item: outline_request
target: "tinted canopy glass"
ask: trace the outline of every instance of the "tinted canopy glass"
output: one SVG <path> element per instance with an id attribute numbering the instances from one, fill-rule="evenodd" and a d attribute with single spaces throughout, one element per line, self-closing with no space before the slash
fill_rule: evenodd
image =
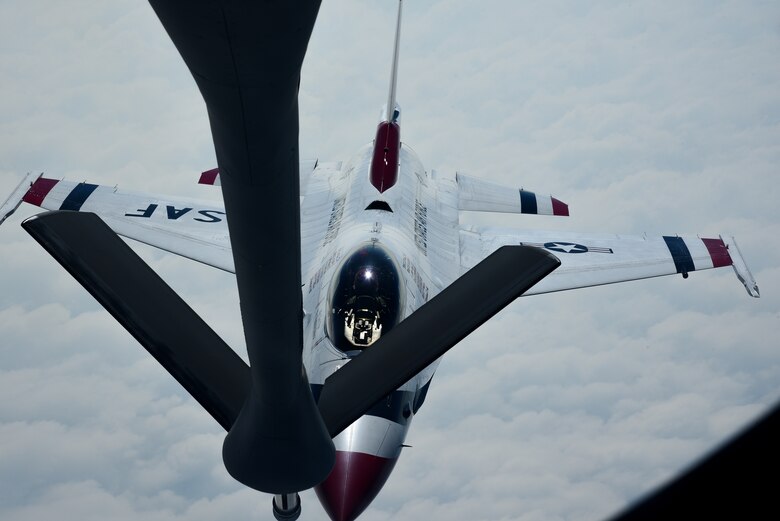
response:
<path id="1" fill-rule="evenodd" d="M 330 291 L 330 307 L 327 328 L 328 335 L 334 346 L 343 351 L 352 351 L 365 349 L 374 343 L 400 321 L 403 293 L 397 264 L 388 252 L 378 244 L 367 244 L 354 252 L 345 260 L 337 274 Z"/>

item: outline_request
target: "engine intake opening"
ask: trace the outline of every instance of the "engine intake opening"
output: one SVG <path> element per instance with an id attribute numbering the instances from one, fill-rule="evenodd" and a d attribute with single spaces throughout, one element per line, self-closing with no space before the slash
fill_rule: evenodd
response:
<path id="1" fill-rule="evenodd" d="M 387 211 L 393 213 L 393 210 L 387 202 L 379 200 L 375 200 L 368 205 L 364 210 L 376 210 Z"/>

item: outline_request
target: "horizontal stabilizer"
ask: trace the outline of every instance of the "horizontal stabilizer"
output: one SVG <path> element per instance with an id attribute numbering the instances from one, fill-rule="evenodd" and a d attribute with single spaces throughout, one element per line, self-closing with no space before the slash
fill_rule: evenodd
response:
<path id="1" fill-rule="evenodd" d="M 459 210 L 487 212 L 495 212 L 563 216 L 569 216 L 568 205 L 553 197 L 540 195 L 522 188 L 517 189 L 485 181 L 459 173 L 457 175 Z"/>
<path id="2" fill-rule="evenodd" d="M 221 181 L 218 168 L 214 168 L 209 170 L 202 172 L 198 182 L 200 184 L 210 185 L 217 186 L 221 186 Z"/>
<path id="3" fill-rule="evenodd" d="M 22 226 L 138 340 L 147 351 L 228 431 L 236 419 L 251 388 L 249 367 L 156 273 L 95 214 L 66 211 L 55 211 L 38 215 L 24 221 Z"/>
<path id="4" fill-rule="evenodd" d="M 300 187 L 300 193 L 304 194 L 309 178 L 318 164 L 318 160 L 302 160 L 299 165 Z M 206 185 L 221 186 L 221 180 L 219 168 L 214 168 L 201 173 L 198 183 Z"/>
<path id="5" fill-rule="evenodd" d="M 371 347 L 345 365 L 326 380 L 317 404 L 331 436 L 335 436 L 366 412 L 376 402 L 396 389 L 433 362 L 503 308 L 557 268 L 560 262 L 555 256 L 539 248 L 522 246 L 508 246 L 499 249 L 397 325 Z"/>

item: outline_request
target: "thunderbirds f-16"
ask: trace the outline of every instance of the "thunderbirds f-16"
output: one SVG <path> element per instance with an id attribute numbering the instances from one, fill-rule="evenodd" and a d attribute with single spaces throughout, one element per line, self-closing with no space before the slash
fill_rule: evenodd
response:
<path id="1" fill-rule="evenodd" d="M 624 236 L 516 230 L 460 224 L 459 211 L 568 216 L 570 208 L 557 198 L 521 188 L 505 187 L 462 174 L 429 170 L 401 138 L 401 109 L 396 97 L 401 17 L 399 0 L 389 91 L 372 141 L 344 162 L 301 161 L 298 150 L 298 93 L 303 59 L 319 7 L 319 0 L 272 2 L 194 0 L 183 6 L 171 0 L 149 0 L 192 74 L 207 106 L 218 166 L 201 174 L 200 183 L 221 187 L 222 201 L 203 201 L 125 191 L 112 187 L 28 174 L 0 209 L 0 223 L 24 201 L 50 211 L 25 220 L 23 227 L 106 307 L 227 431 L 222 454 L 228 473 L 246 486 L 275 495 L 272 504 L 276 519 L 296 519 L 301 511 L 299 492 L 314 487 L 327 514 L 336 521 L 355 520 L 382 489 L 402 451 L 413 418 L 420 411 L 442 354 L 517 297 L 661 276 L 730 266 L 752 297 L 759 297 L 757 286 L 733 238 L 686 236 Z M 249 361 L 247 366 L 116 234 L 236 274 Z"/>

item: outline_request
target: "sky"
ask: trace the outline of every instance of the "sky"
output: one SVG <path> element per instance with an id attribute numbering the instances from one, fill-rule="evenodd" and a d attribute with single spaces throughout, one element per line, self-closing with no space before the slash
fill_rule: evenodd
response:
<path id="1" fill-rule="evenodd" d="M 426 403 L 412 424 L 405 451 L 383 491 L 361 519 L 372 521 L 403 519 L 598 520 L 606 518 L 689 465 L 780 399 L 780 267 L 779 170 L 780 148 L 780 3 L 768 1 L 440 1 L 410 0 L 405 4 L 398 95 L 403 111 L 403 139 L 431 170 L 460 172 L 554 196 L 570 204 L 570 218 L 462 214 L 462 222 L 545 229 L 620 233 L 734 235 L 761 289 L 762 299 L 751 299 L 729 269 L 519 299 L 452 350 L 437 371 Z M 220 456 L 224 432 L 65 271 L 20 228 L 20 221 L 40 210 L 24 204 L 0 229 L 0 516 L 9 521 L 50 519 L 179 521 L 270 519 L 270 496 L 246 489 L 226 475 Z M 217 199 L 215 188 L 196 185 L 199 173 L 216 165 L 204 104 L 185 66 L 146 1 L 0 1 L 0 201 L 28 171 L 147 192 Z M 324 1 L 304 65 L 300 97 L 302 157 L 343 161 L 370 140 L 387 91 L 396 3 L 376 0 Z M 244 348 L 233 276 L 135 243 L 133 247 L 242 355 Z M 303 520 L 326 520 L 311 490 L 303 494 Z"/>

